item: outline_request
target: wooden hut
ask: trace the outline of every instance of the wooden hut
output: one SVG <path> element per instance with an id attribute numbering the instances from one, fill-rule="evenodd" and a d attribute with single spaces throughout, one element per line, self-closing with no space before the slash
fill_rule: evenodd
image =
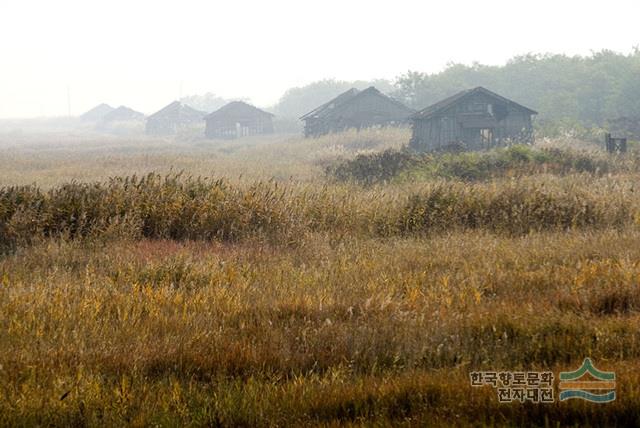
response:
<path id="1" fill-rule="evenodd" d="M 205 134 L 207 138 L 231 139 L 245 136 L 265 134 L 273 133 L 273 120 L 274 115 L 241 101 L 235 101 L 229 103 L 205 117 L 206 125 Z"/>
<path id="2" fill-rule="evenodd" d="M 375 126 L 386 126 L 407 123 L 409 117 L 414 111 L 401 103 L 383 94 L 373 86 L 361 91 L 353 88 L 341 94 L 335 98 L 301 117 L 305 124 L 305 137 L 318 136 L 334 132 L 340 132 L 351 128 L 360 129 Z"/>
<path id="3" fill-rule="evenodd" d="M 138 135 L 144 133 L 144 123 L 145 115 L 125 106 L 120 106 L 103 116 L 102 119 L 95 124 L 95 129 L 101 132 L 120 135 Z"/>
<path id="4" fill-rule="evenodd" d="M 413 149 L 420 151 L 442 150 L 454 146 L 472 150 L 486 149 L 509 142 L 533 143 L 532 118 L 537 112 L 482 87 L 477 87 L 459 93 L 430 106 L 416 113 L 411 117 L 413 134 L 410 145 Z"/>
<path id="5" fill-rule="evenodd" d="M 97 122 L 101 120 L 108 114 L 112 112 L 114 108 L 107 104 L 103 103 L 96 106 L 90 110 L 86 112 L 80 116 L 81 121 L 90 122 Z"/>
<path id="6" fill-rule="evenodd" d="M 200 124 L 206 113 L 199 111 L 177 101 L 175 101 L 148 117 L 146 122 L 145 131 L 147 135 L 163 136 L 170 135 L 174 135 L 181 130 L 195 126 Z"/>
<path id="7" fill-rule="evenodd" d="M 142 121 L 145 117 L 145 115 L 132 109 L 125 106 L 120 106 L 103 116 L 101 120 L 104 123 L 112 122 L 135 121 Z"/>

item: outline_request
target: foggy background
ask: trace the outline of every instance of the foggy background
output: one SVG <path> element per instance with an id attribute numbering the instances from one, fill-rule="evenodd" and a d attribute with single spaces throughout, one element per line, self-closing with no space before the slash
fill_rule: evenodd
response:
<path id="1" fill-rule="evenodd" d="M 102 102 L 117 106 L 123 104 L 148 114 L 183 96 L 211 93 L 223 98 L 243 98 L 263 107 L 273 106 L 288 89 L 331 77 L 344 81 L 385 79 L 392 81 L 409 70 L 430 73 L 440 72 L 450 63 L 502 65 L 515 55 L 545 52 L 588 55 L 603 48 L 628 53 L 640 42 L 636 20 L 640 10 L 637 1 L 586 2 L 582 1 L 538 1 L 534 3 L 490 0 L 485 2 L 365 1 L 327 1 L 314 3 L 295 1 L 173 2 L 116 0 L 108 2 L 62 0 L 57 2 L 26 0 L 4 0 L 0 4 L 0 117 L 66 116 L 69 112 L 75 116 Z"/>

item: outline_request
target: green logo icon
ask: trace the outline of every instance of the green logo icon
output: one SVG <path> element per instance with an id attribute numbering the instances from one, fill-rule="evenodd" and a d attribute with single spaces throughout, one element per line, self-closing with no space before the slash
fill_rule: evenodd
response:
<path id="1" fill-rule="evenodd" d="M 580 399 L 596 403 L 607 403 L 615 400 L 616 396 L 615 389 L 616 385 L 614 372 L 604 372 L 595 368 L 590 358 L 585 358 L 581 367 L 574 371 L 570 372 L 560 372 L 560 393 L 559 397 L 560 401 L 568 400 L 573 398 Z M 580 380 L 588 373 L 594 380 Z"/>

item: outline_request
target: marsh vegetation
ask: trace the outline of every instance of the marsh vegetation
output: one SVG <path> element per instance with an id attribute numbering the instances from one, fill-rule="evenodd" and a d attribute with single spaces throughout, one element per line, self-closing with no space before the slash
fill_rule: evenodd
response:
<path id="1" fill-rule="evenodd" d="M 553 140 L 538 147 L 513 147 L 486 153 L 411 155 L 401 149 L 410 136 L 406 130 L 375 130 L 304 140 L 292 136 L 222 142 L 82 138 L 49 145 L 44 137 L 0 144 L 0 178 L 0 424 L 10 426 L 161 426 L 390 425 L 636 425 L 640 420 L 638 371 L 640 367 L 640 200 L 636 187 L 640 176 L 635 149 L 624 158 L 608 157 L 582 142 Z M 617 401 L 604 406 L 572 401 L 546 405 L 498 403 L 493 390 L 469 387 L 470 370 L 563 370 L 576 368 L 587 355 L 602 369 L 617 372 Z"/>

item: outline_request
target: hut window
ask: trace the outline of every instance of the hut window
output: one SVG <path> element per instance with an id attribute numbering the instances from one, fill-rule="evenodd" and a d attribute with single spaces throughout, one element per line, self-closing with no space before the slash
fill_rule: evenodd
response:
<path id="1" fill-rule="evenodd" d="M 501 104 L 497 104 L 493 106 L 493 114 L 495 118 L 499 121 L 500 121 L 506 118 L 508 114 L 508 111 L 506 106 Z"/>
<path id="2" fill-rule="evenodd" d="M 481 102 L 474 102 L 470 104 L 469 105 L 469 111 L 472 112 L 481 112 L 487 109 L 486 104 L 485 104 Z"/>

